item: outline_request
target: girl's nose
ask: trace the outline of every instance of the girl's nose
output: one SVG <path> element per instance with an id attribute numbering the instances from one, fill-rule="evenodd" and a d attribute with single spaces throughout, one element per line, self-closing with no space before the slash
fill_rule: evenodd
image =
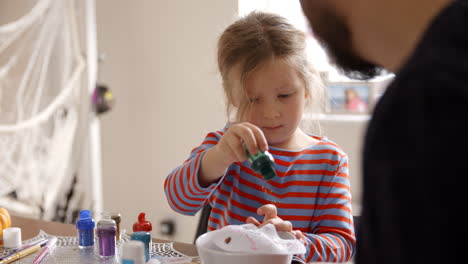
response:
<path id="1" fill-rule="evenodd" d="M 275 119 L 279 117 L 280 116 L 280 112 L 278 106 L 277 107 L 275 103 L 265 103 L 264 107 L 263 108 L 263 114 L 264 118 L 269 119 Z"/>

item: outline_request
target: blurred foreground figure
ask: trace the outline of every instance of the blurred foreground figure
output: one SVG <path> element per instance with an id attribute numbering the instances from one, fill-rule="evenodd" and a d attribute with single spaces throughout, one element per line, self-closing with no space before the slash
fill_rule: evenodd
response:
<path id="1" fill-rule="evenodd" d="M 468 233 L 460 216 L 466 206 L 466 187 L 468 183 L 465 166 L 468 146 L 468 136 L 464 127 L 467 119 L 468 89 L 468 0 L 431 0 L 396 0 L 392 1 L 376 0 L 302 0 L 301 4 L 315 35 L 324 45 L 337 66 L 352 78 L 367 79 L 379 74 L 383 68 L 395 73 L 396 77 L 380 100 L 375 109 L 366 134 L 364 152 L 364 189 L 362 219 L 357 239 L 356 263 L 447 263 L 464 260 L 468 247 L 465 239 Z"/>

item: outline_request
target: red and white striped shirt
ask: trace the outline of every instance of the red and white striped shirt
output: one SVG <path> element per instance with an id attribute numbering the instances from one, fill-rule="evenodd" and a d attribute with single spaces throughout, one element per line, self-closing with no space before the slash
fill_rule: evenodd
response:
<path id="1" fill-rule="evenodd" d="M 235 163 L 230 166 L 220 180 L 206 188 L 201 187 L 198 181 L 198 173 L 202 157 L 206 151 L 218 143 L 224 133 L 225 129 L 208 134 L 200 146 L 192 150 L 190 157 L 180 166 L 173 170 L 166 178 L 164 187 L 169 204 L 175 211 L 187 215 L 193 215 L 209 202 L 212 208 L 208 224 L 208 230 L 215 230 L 231 224 L 244 224 L 247 217 L 252 216 L 261 222 L 264 218 L 256 214 L 256 210 L 264 204 L 274 204 L 277 208 L 279 217 L 292 223 L 293 229 L 302 231 L 307 251 L 303 256 L 299 256 L 307 262 L 313 261 L 342 262 L 350 260 L 355 251 L 355 238 L 352 214 L 350 184 L 348 176 L 348 167 L 347 156 L 336 144 L 324 137 L 314 137 L 320 142 L 299 151 L 290 151 L 269 147 L 269 151 L 275 159 L 275 169 L 278 176 L 270 180 L 266 181 L 251 169 L 249 161 Z"/>

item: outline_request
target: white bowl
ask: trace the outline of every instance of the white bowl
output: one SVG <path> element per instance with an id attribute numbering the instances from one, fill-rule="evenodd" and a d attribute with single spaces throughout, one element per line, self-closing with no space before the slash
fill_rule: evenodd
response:
<path id="1" fill-rule="evenodd" d="M 292 260 L 292 254 L 265 254 L 243 253 L 229 252 L 219 249 L 207 236 L 207 232 L 197 238 L 196 243 L 196 247 L 198 251 L 202 264 L 240 264 L 238 263 L 247 264 L 290 264 Z M 283 239 L 296 239 L 291 233 L 283 232 L 278 232 L 278 235 Z"/>

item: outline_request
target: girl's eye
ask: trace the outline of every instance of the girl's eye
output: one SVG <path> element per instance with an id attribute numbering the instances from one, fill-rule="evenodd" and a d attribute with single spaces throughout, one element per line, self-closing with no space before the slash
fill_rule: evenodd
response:
<path id="1" fill-rule="evenodd" d="M 280 98 L 287 98 L 291 96 L 291 94 L 281 94 L 277 96 Z"/>
<path id="2" fill-rule="evenodd" d="M 253 98 L 250 98 L 250 103 L 255 103 L 259 101 L 259 98 L 255 98 L 257 97 Z"/>

